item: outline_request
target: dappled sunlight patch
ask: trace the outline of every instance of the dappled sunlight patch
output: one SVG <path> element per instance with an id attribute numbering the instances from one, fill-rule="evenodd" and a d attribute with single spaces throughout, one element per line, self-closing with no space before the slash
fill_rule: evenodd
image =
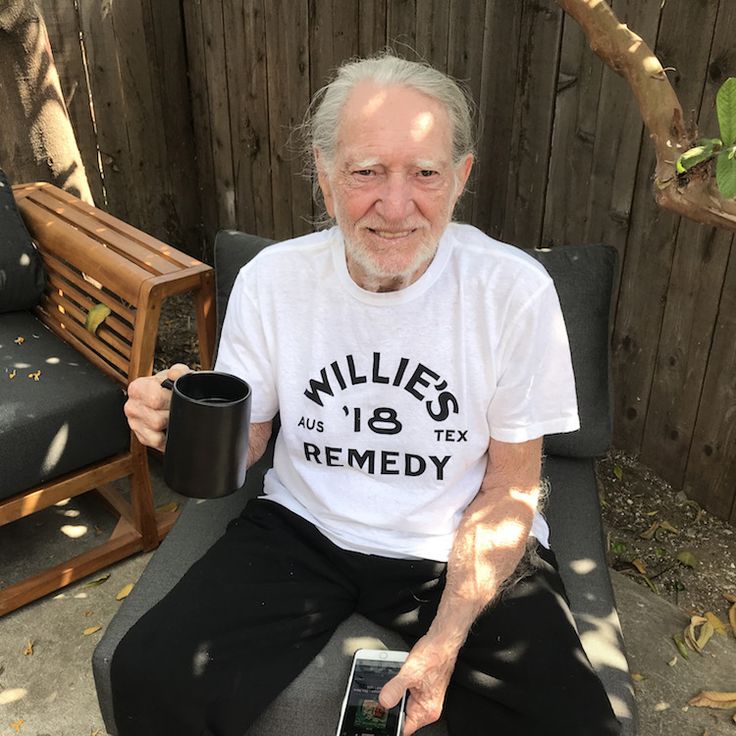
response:
<path id="1" fill-rule="evenodd" d="M 42 471 L 44 475 L 50 473 L 57 465 L 63 454 L 68 442 L 69 434 L 69 425 L 66 421 L 59 429 L 50 444 L 42 464 Z"/>
<path id="2" fill-rule="evenodd" d="M 588 558 L 586 559 L 580 559 L 571 561 L 569 565 L 573 572 L 579 575 L 586 575 L 595 570 L 598 566 L 596 562 L 592 559 Z"/>
<path id="3" fill-rule="evenodd" d="M 351 656 L 359 649 L 385 649 L 386 647 L 384 643 L 376 637 L 363 636 L 361 637 L 347 637 L 343 640 L 342 647 L 343 655 Z"/>
<path id="4" fill-rule="evenodd" d="M 63 525 L 60 530 L 64 534 L 70 538 L 75 539 L 81 538 L 83 536 L 88 532 L 88 527 L 85 525 Z"/>
<path id="5" fill-rule="evenodd" d="M 581 634 L 580 638 L 586 653 L 591 662 L 596 669 L 606 666 L 622 671 L 628 671 L 628 666 L 625 656 L 620 647 L 619 619 L 616 612 L 612 611 L 609 615 L 604 617 L 600 616 L 584 615 L 579 618 Z"/>
<path id="6" fill-rule="evenodd" d="M 8 705 L 12 703 L 17 702 L 25 698 L 28 692 L 26 688 L 8 688 L 0 691 L 0 705 Z"/>

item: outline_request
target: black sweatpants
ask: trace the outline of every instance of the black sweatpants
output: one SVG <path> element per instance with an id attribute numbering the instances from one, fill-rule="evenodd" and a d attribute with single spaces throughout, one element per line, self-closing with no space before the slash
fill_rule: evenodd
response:
<path id="1" fill-rule="evenodd" d="M 446 563 L 421 560 L 397 560 L 341 550 L 300 517 L 271 501 L 259 499 L 249 502 L 240 518 L 232 521 L 223 537 L 195 564 L 167 596 L 136 623 L 117 646 L 111 670 L 115 717 L 120 736 L 243 736 L 247 727 L 323 648 L 340 622 L 355 611 L 402 634 L 410 647 L 426 631 L 434 617 L 445 582 Z M 552 553 L 539 546 L 539 556 L 531 573 L 507 589 L 476 621 L 458 658 L 443 710 L 451 736 L 555 736 L 609 736 L 620 732 L 603 687 L 585 657 L 573 625 Z"/>

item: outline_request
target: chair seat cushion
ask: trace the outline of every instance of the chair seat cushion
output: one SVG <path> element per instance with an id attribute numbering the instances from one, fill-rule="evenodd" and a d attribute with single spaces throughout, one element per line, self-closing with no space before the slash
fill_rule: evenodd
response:
<path id="1" fill-rule="evenodd" d="M 130 436 L 123 410 L 125 395 L 121 387 L 48 329 L 29 311 L 0 313 L 0 500 L 72 471 L 125 450 L 129 447 Z"/>

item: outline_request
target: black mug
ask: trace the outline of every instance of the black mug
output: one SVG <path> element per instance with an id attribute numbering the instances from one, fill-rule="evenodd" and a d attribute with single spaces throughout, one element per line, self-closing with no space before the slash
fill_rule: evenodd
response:
<path id="1" fill-rule="evenodd" d="M 194 498 L 217 498 L 231 494 L 242 486 L 245 480 L 250 422 L 251 388 L 244 380 L 230 374 L 212 371 L 200 371 L 184 374 L 174 381 L 167 379 L 161 385 L 172 391 L 169 422 L 164 460 L 164 478 L 167 485 L 177 493 Z"/>

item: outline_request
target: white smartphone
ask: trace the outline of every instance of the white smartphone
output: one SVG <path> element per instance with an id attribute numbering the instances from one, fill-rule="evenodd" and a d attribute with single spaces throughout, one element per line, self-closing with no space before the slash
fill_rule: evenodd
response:
<path id="1" fill-rule="evenodd" d="M 381 706 L 378 699 L 381 690 L 385 684 L 397 674 L 409 653 L 399 651 L 359 649 L 354 656 L 346 692 L 342 704 L 339 723 L 335 736 L 401 736 L 404 717 L 405 695 L 399 704 L 388 710 Z"/>

